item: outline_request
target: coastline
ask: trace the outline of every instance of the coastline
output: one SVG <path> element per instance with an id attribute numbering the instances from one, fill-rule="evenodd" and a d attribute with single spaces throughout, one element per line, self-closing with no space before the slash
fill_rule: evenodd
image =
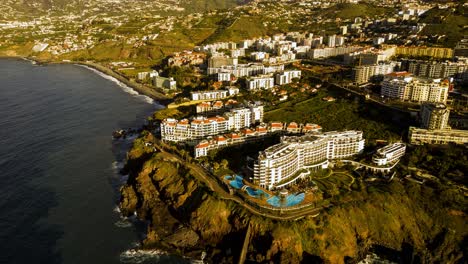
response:
<path id="1" fill-rule="evenodd" d="M 114 78 L 133 89 L 137 92 L 142 95 L 148 96 L 156 101 L 160 104 L 167 107 L 167 105 L 173 102 L 172 98 L 169 97 L 164 94 L 153 89 L 145 85 L 139 84 L 108 68 L 97 63 L 89 61 L 44 61 L 29 57 L 19 56 L 0 56 L 0 59 L 16 59 L 27 60 L 35 63 L 39 65 L 56 64 L 70 64 L 81 65 L 89 67 L 98 71 L 104 74 Z"/>

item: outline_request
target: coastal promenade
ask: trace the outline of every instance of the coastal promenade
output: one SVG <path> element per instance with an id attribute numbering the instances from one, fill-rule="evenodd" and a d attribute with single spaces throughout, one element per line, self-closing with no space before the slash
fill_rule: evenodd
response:
<path id="1" fill-rule="evenodd" d="M 180 157 L 180 156 L 167 151 L 168 147 L 161 141 L 158 140 L 153 143 L 155 147 L 159 152 L 163 153 L 166 158 L 184 165 L 191 170 L 195 178 L 202 183 L 204 183 L 212 192 L 216 193 L 222 199 L 231 201 L 236 203 L 255 215 L 283 221 L 293 221 L 301 219 L 309 215 L 313 217 L 317 217 L 322 209 L 332 206 L 333 205 L 329 205 L 316 207 L 312 206 L 305 206 L 299 207 L 295 210 L 281 210 L 279 207 L 276 211 L 258 206 L 254 206 L 237 196 L 232 195 L 224 188 L 220 184 L 213 176 L 203 168 L 196 164 L 187 161 Z"/>

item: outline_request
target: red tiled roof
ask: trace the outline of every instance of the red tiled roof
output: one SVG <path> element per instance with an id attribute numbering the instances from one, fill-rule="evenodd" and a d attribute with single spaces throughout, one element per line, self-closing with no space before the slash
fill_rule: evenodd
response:
<path id="1" fill-rule="evenodd" d="M 204 142 L 199 144 L 195 147 L 198 148 L 205 148 L 209 146 L 209 143 L 208 142 Z"/>

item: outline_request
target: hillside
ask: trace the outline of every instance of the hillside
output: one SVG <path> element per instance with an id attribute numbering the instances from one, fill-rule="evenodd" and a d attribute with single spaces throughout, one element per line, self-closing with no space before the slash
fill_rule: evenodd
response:
<path id="1" fill-rule="evenodd" d="M 194 176 L 194 172 L 183 163 L 173 160 L 170 155 L 154 151 L 143 143 L 154 140 L 147 132 L 144 137 L 138 139 L 130 152 L 127 167 L 130 173 L 129 181 L 122 189 L 121 211 L 126 215 L 131 215 L 135 210 L 140 219 L 149 221 L 149 229 L 143 244 L 145 248 L 162 248 L 177 254 L 182 254 L 198 258 L 202 250 L 207 253 L 206 259 L 211 263 L 236 263 L 248 224 L 252 227 L 252 235 L 247 254 L 247 262 L 261 263 L 270 260 L 276 263 L 338 263 L 353 262 L 363 258 L 371 250 L 397 262 L 408 263 L 411 259 L 417 263 L 462 263 L 466 261 L 465 251 L 468 232 L 466 225 L 466 202 L 461 191 L 448 187 L 438 181 L 422 185 L 408 181 L 396 181 L 370 184 L 360 180 L 353 185 L 353 191 L 337 195 L 333 202 L 334 206 L 322 211 L 318 217 L 306 217 L 296 221 L 276 221 L 254 215 L 235 203 L 222 199 Z"/>
<path id="2" fill-rule="evenodd" d="M 420 22 L 428 24 L 426 26 L 420 34 L 421 35 L 432 36 L 436 35 L 445 36 L 436 42 L 440 45 L 445 45 L 450 47 L 454 47 L 458 41 L 468 34 L 468 18 L 466 14 L 468 13 L 468 8 L 461 5 L 459 5 L 454 11 L 449 9 L 440 9 L 436 7 L 428 11 L 421 16 Z"/>

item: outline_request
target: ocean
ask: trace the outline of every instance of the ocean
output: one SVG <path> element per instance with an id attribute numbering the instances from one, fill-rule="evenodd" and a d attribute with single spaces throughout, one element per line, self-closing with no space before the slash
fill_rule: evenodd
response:
<path id="1" fill-rule="evenodd" d="M 135 247 L 143 234 L 142 225 L 131 219 L 121 218 L 117 206 L 119 198 L 119 188 L 127 179 L 118 173 L 124 162 L 126 151 L 131 145 L 131 139 L 113 141 L 112 134 L 114 130 L 141 126 L 148 115 L 161 106 L 146 96 L 140 95 L 128 87 L 91 69 L 75 65 L 58 65 L 36 66 L 26 61 L 10 59 L 1 59 L 0 65 L 0 263 L 177 263 L 186 261 L 175 257 L 163 256 L 148 258 L 148 254 L 134 253 L 131 249 Z"/>

